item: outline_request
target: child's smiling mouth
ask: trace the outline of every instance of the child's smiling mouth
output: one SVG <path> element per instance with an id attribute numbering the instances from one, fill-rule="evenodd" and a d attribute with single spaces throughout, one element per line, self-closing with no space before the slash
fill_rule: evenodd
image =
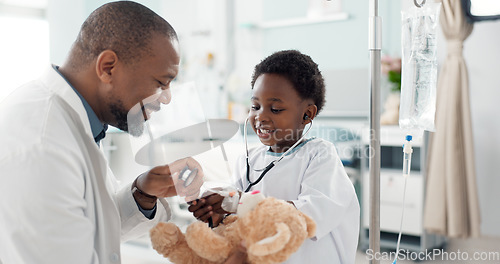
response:
<path id="1" fill-rule="evenodd" d="M 269 139 L 271 136 L 275 131 L 275 130 L 260 128 L 258 128 L 256 129 L 258 137 L 264 139 Z"/>

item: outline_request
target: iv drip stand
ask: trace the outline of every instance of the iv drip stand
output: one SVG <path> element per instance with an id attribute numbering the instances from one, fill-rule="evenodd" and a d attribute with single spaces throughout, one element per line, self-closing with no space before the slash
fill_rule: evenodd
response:
<path id="1" fill-rule="evenodd" d="M 369 166 L 370 198 L 369 196 L 370 212 L 369 235 L 369 247 L 374 255 L 379 257 L 380 249 L 380 167 L 381 163 L 380 142 L 380 92 L 381 60 L 382 34 L 381 29 L 382 23 L 381 19 L 378 15 L 378 0 L 370 0 L 369 5 L 369 42 L 370 64 L 370 131 Z M 373 258 L 370 263 L 378 264 L 381 260 Z"/>

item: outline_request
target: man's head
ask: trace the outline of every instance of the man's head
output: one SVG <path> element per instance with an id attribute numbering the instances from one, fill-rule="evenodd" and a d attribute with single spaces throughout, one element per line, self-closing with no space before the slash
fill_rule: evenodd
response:
<path id="1" fill-rule="evenodd" d="M 150 56 L 154 54 L 149 45 L 155 33 L 177 40 L 177 34 L 170 24 L 154 12 L 141 4 L 130 1 L 118 1 L 105 4 L 92 12 L 82 25 L 76 40 L 73 46 L 72 53 L 76 53 L 72 66 L 79 67 L 87 65 L 96 59 L 101 52 L 108 49 L 114 51 L 123 62 L 132 64 L 144 56 Z"/>
<path id="2" fill-rule="evenodd" d="M 133 135 L 142 135 L 143 120 L 148 118 L 149 112 L 159 110 L 161 103 L 166 104 L 170 102 L 170 82 L 177 76 L 180 60 L 179 55 L 177 34 L 170 24 L 154 12 L 141 4 L 129 1 L 119 1 L 106 4 L 93 11 L 83 24 L 66 63 L 61 67 L 61 71 L 89 103 L 101 121 L 129 132 Z"/>

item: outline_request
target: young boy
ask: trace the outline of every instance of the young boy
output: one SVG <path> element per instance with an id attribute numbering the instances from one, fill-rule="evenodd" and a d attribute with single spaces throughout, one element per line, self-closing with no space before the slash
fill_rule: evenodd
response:
<path id="1" fill-rule="evenodd" d="M 359 233 L 359 203 L 353 186 L 347 175 L 332 143 L 318 138 L 302 139 L 304 128 L 320 113 L 325 101 L 325 87 L 323 78 L 317 64 L 308 56 L 294 50 L 275 52 L 256 66 L 252 79 L 252 104 L 248 121 L 264 146 L 248 150 L 248 166 L 246 156 L 239 159 L 236 168 L 236 187 L 243 191 L 259 190 L 266 196 L 270 196 L 290 202 L 299 210 L 313 218 L 317 225 L 316 236 L 306 241 L 285 263 L 354 263 Z M 220 207 L 223 196 L 213 195 L 200 200 L 188 209 L 199 219 L 206 222 L 211 216 L 217 223 L 221 213 L 228 213 Z M 267 166 L 291 148 L 290 151 L 258 180 Z M 299 139 L 298 145 L 292 147 Z"/>

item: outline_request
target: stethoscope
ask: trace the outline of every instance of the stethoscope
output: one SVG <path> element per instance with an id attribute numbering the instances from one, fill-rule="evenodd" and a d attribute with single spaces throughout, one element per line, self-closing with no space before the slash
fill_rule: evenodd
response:
<path id="1" fill-rule="evenodd" d="M 311 129 L 313 121 L 314 120 L 310 119 L 310 125 L 306 132 L 302 135 L 300 139 L 298 140 L 286 151 L 277 159 L 273 161 L 263 169 L 254 169 L 254 171 L 262 171 L 261 175 L 256 180 L 252 182 L 250 179 L 250 175 L 249 154 L 247 140 L 247 124 L 250 117 L 247 117 L 244 124 L 244 137 L 246 153 L 246 178 L 249 184 L 245 191 L 247 192 L 254 186 L 260 182 L 269 170 L 270 170 L 288 154 L 292 150 L 299 144 L 301 143 L 304 138 L 309 132 Z M 307 116 L 303 119 L 309 119 Z"/>

